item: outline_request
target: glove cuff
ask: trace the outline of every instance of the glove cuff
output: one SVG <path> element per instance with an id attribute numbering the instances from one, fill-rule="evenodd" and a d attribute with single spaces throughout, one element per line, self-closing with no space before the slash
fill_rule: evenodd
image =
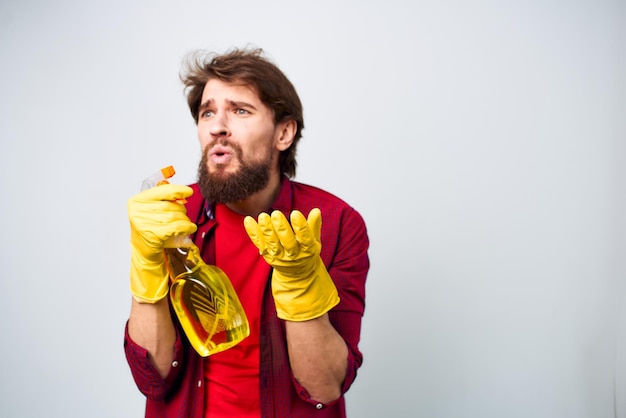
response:
<path id="1" fill-rule="evenodd" d="M 282 277 L 278 271 L 274 270 L 272 281 L 272 291 L 274 296 L 277 314 L 280 319 L 297 322 L 301 322 L 315 319 L 325 314 L 339 303 L 340 299 L 336 287 L 320 258 L 318 264 L 312 274 L 307 278 L 298 280 L 299 287 L 293 288 L 293 279 Z"/>
<path id="2" fill-rule="evenodd" d="M 155 303 L 163 299 L 168 294 L 169 288 L 169 275 L 165 263 L 147 263 L 140 257 L 133 253 L 131 260 L 130 277 L 130 289 L 133 296 L 139 303 Z"/>

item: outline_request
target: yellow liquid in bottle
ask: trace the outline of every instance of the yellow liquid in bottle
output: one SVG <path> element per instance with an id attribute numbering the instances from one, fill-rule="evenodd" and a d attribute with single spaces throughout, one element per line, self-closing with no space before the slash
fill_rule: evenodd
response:
<path id="1" fill-rule="evenodd" d="M 170 288 L 170 299 L 183 329 L 191 344 L 200 355 L 205 357 L 225 350 L 239 343 L 249 335 L 250 330 L 248 321 L 240 301 L 230 281 L 224 272 L 216 266 L 208 265 L 202 261 L 197 247 L 192 242 L 189 246 L 174 248 L 165 248 L 165 254 L 170 274 L 174 279 Z"/>

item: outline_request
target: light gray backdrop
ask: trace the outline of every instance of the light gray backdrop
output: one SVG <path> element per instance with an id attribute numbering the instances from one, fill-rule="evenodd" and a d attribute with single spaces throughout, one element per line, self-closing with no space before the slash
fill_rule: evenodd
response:
<path id="1" fill-rule="evenodd" d="M 296 84 L 305 106 L 306 128 L 300 151 L 298 180 L 323 187 L 347 200 L 365 216 L 372 243 L 367 305 L 361 346 L 366 360 L 347 399 L 350 417 L 505 418 L 626 418 L 625 223 L 625 3 L 619 0 L 441 1 L 181 1 L 3 0 L 0 4 L 0 274 L 3 290 L 0 294 L 0 417 L 141 417 L 144 400 L 135 387 L 123 357 L 122 334 L 129 307 L 127 198 L 138 190 L 142 178 L 164 165 L 175 164 L 178 183 L 193 182 L 199 153 L 194 126 L 186 108 L 178 73 L 183 55 L 194 48 L 221 50 L 249 44 L 264 48 Z"/>

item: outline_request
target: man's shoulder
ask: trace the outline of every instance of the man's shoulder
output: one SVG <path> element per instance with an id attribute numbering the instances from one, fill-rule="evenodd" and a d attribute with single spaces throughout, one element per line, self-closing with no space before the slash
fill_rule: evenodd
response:
<path id="1" fill-rule="evenodd" d="M 350 205 L 344 200 L 333 193 L 319 187 L 308 184 L 290 180 L 294 203 L 300 203 L 308 201 L 316 202 L 320 205 L 330 205 L 336 207 L 341 207 L 350 208 Z"/>
<path id="2" fill-rule="evenodd" d="M 364 224 L 364 220 L 359 212 L 342 198 L 338 197 L 337 195 L 319 187 L 290 180 L 291 204 L 289 210 L 296 209 L 301 211 L 306 214 L 314 208 L 320 209 L 326 224 L 330 221 L 348 224 L 355 226 Z"/>
<path id="3" fill-rule="evenodd" d="M 294 193 L 308 194 L 315 195 L 333 200 L 343 200 L 331 192 L 330 192 L 317 186 L 292 180 L 289 180 L 294 190 Z"/>
<path id="4" fill-rule="evenodd" d="M 314 208 L 320 209 L 322 215 L 323 243 L 323 259 L 329 261 L 340 248 L 350 247 L 348 253 L 359 249 L 366 251 L 368 243 L 365 221 L 358 211 L 341 198 L 334 194 L 317 186 L 291 181 L 290 188 L 292 195 L 292 209 L 297 209 L 306 215 Z"/>

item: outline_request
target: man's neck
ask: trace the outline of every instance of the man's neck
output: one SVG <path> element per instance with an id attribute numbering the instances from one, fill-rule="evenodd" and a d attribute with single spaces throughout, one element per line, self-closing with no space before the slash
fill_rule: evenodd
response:
<path id="1" fill-rule="evenodd" d="M 276 199 L 280 190 L 281 184 L 281 175 L 277 172 L 273 172 L 270 176 L 269 184 L 263 189 L 259 191 L 242 201 L 228 203 L 224 204 L 231 210 L 242 215 L 247 215 L 257 217 L 260 213 L 269 210 Z"/>

